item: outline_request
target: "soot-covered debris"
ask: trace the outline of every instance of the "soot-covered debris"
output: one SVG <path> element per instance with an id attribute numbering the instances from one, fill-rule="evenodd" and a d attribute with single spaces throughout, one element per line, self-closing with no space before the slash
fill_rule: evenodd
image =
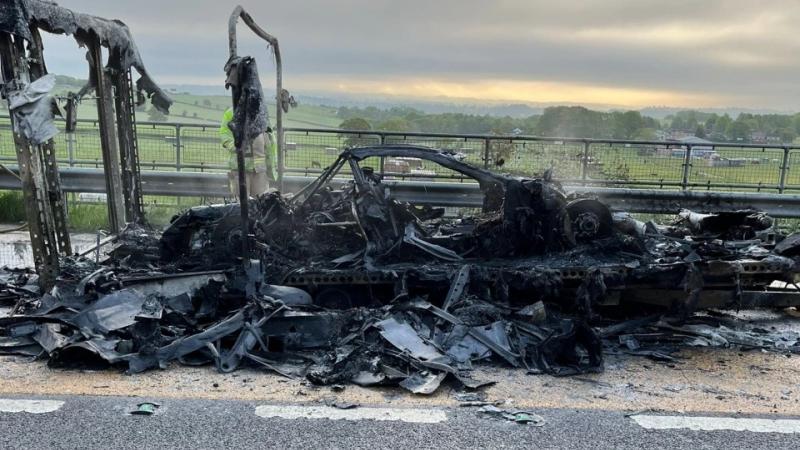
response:
<path id="1" fill-rule="evenodd" d="M 24 295 L 17 315 L 0 320 L 0 353 L 48 356 L 50 365 L 58 367 L 120 367 L 131 373 L 166 367 L 173 361 L 185 364 L 213 364 L 224 373 L 246 365 L 261 367 L 288 376 L 303 376 L 317 384 L 355 383 L 363 386 L 397 384 L 417 394 L 431 394 L 447 379 L 473 389 L 492 383 L 469 376 L 473 364 L 495 360 L 514 366 L 559 375 L 602 370 L 602 350 L 598 336 L 587 326 L 574 324 L 568 318 L 533 323 L 525 312 L 499 307 L 471 295 L 453 301 L 447 312 L 418 297 L 374 308 L 361 307 L 342 310 L 323 309 L 313 305 L 310 296 L 300 289 L 262 284 L 260 272 L 255 277 L 240 270 L 188 273 L 143 272 L 96 264 L 87 260 L 69 260 L 56 288 L 45 296 Z M 244 294 L 252 288 L 254 296 Z"/>
<path id="2" fill-rule="evenodd" d="M 134 226 L 119 235 L 107 260 L 65 259 L 56 287 L 42 296 L 35 287 L 36 276 L 27 272 L 7 272 L 0 276 L 1 301 L 13 308 L 13 315 L 0 319 L 0 353 L 45 357 L 55 367 L 115 367 L 134 373 L 181 364 L 212 364 L 223 373 L 250 366 L 324 385 L 398 385 L 418 395 L 433 394 L 444 382 L 475 390 L 496 381 L 479 377 L 472 369 L 489 363 L 557 376 L 603 371 L 603 354 L 611 350 L 672 362 L 676 350 L 688 346 L 730 346 L 785 352 L 800 352 L 797 334 L 759 329 L 697 312 L 711 307 L 782 307 L 800 304 L 793 282 L 797 273 L 797 238 L 776 233 L 771 218 L 752 210 L 707 215 L 682 210 L 673 224 L 666 226 L 640 222 L 625 213 L 613 212 L 596 199 L 571 197 L 547 174 L 541 179 L 522 179 L 495 174 L 462 162 L 456 155 L 426 148 L 390 146 L 349 150 L 315 182 L 295 195 L 263 194 L 250 202 L 251 228 L 242 234 L 237 204 L 198 207 L 176 217 L 162 234 Z M 477 181 L 483 195 L 481 212 L 456 217 L 441 208 L 411 203 L 395 190 L 396 184 L 361 164 L 371 158 L 394 158 L 403 155 L 441 166 Z M 239 249 L 244 235 L 250 235 L 253 253 L 244 258 Z M 336 177 L 346 165 L 349 180 Z"/>

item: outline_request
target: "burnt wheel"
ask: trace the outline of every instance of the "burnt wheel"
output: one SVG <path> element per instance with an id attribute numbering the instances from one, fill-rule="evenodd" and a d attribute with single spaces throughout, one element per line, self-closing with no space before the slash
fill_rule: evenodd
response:
<path id="1" fill-rule="evenodd" d="M 596 239 L 601 239 L 611 236 L 613 228 L 612 214 L 606 205 L 595 199 L 579 199 L 571 202 L 565 207 L 569 216 L 571 239 L 578 244 L 590 242 Z"/>

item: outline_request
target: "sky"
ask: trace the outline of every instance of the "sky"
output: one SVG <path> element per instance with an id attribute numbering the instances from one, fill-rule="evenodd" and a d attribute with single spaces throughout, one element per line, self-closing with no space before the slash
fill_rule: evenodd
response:
<path id="1" fill-rule="evenodd" d="M 654 106 L 709 108 L 732 107 L 800 111 L 800 0 L 559 0 L 293 0 L 287 1 L 243 0 L 59 0 L 63 7 L 121 20 L 130 26 L 149 71 L 160 83 L 220 85 L 224 82 L 223 66 L 227 58 L 227 18 L 237 3 L 241 3 L 262 27 L 279 39 L 284 61 L 284 86 L 294 93 L 400 96 L 417 99 L 468 99 L 514 103 L 563 103 L 635 108 Z M 50 72 L 86 77 L 85 61 L 72 39 L 46 38 L 45 49 Z M 240 53 L 256 56 L 265 85 L 272 85 L 270 53 L 240 24 Z"/>

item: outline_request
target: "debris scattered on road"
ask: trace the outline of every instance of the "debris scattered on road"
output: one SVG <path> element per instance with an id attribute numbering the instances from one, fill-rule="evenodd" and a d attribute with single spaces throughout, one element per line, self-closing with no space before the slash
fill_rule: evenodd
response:
<path id="1" fill-rule="evenodd" d="M 540 427 L 545 425 L 545 419 L 541 416 L 528 411 L 502 409 L 492 405 L 487 405 L 480 408 L 478 412 L 485 415 L 510 421 L 520 424 Z"/>
<path id="2" fill-rule="evenodd" d="M 129 413 L 132 415 L 143 415 L 147 416 L 155 414 L 156 410 L 161 406 L 157 403 L 148 402 L 144 402 L 138 404 L 136 408 Z"/>
<path id="3" fill-rule="evenodd" d="M 469 392 L 457 392 L 453 394 L 454 399 L 458 401 L 460 407 L 478 407 L 490 405 L 498 406 L 504 402 L 500 401 L 487 401 L 484 392 L 478 391 L 473 391 Z"/>

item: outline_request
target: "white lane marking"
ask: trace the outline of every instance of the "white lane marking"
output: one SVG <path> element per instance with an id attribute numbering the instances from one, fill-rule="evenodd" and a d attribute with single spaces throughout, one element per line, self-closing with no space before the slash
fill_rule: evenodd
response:
<path id="1" fill-rule="evenodd" d="M 800 420 L 782 419 L 738 418 L 714 417 L 680 416 L 635 415 L 631 418 L 643 428 L 660 430 L 675 429 L 686 429 L 698 431 L 718 431 L 723 430 L 757 432 L 762 433 L 800 433 Z"/>
<path id="2" fill-rule="evenodd" d="M 48 400 L 35 400 L 13 399 L 0 399 L 0 412 L 15 413 L 23 412 L 27 413 L 38 414 L 48 413 L 56 411 L 64 405 L 64 401 Z"/>
<path id="3" fill-rule="evenodd" d="M 444 411 L 435 409 L 376 408 L 372 407 L 360 407 L 352 409 L 341 409 L 325 406 L 291 406 L 263 405 L 256 408 L 256 415 L 263 418 L 270 418 L 275 417 L 287 419 L 297 419 L 301 418 L 314 419 L 347 420 L 355 421 L 362 420 L 395 421 L 400 421 L 414 423 L 438 423 L 446 421 L 447 417 Z"/>

